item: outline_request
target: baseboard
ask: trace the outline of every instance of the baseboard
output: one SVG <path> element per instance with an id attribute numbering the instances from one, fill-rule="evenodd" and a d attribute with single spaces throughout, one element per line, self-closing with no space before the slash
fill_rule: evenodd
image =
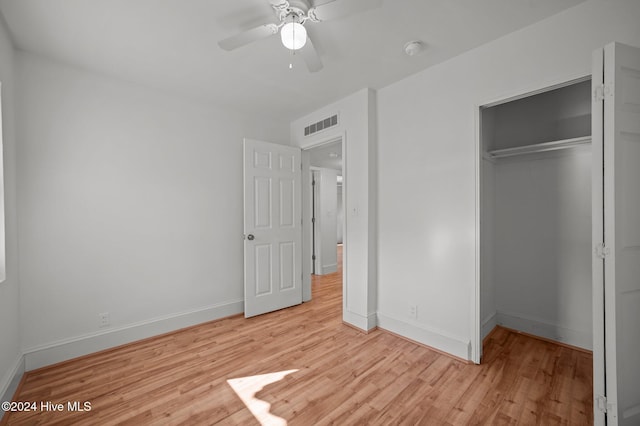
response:
<path id="1" fill-rule="evenodd" d="M 464 360 L 471 360 L 471 343 L 461 338 L 453 336 L 441 331 L 436 331 L 419 324 L 405 321 L 382 314 L 378 312 L 378 327 L 422 344 Z"/>
<path id="2" fill-rule="evenodd" d="M 11 401 L 16 391 L 25 371 L 25 360 L 23 355 L 20 355 L 16 360 L 11 368 L 5 375 L 0 383 L 0 402 Z M 0 410 L 0 420 L 4 412 Z"/>
<path id="3" fill-rule="evenodd" d="M 120 327 L 107 329 L 95 333 L 80 336 L 30 348 L 24 350 L 24 370 L 29 371 L 89 354 L 180 329 L 210 321 L 242 313 L 244 309 L 244 300 L 236 300 L 219 304 L 144 321 Z"/>
<path id="4" fill-rule="evenodd" d="M 497 324 L 515 330 L 524 332 L 532 335 L 541 337 L 591 351 L 592 349 L 592 335 L 588 332 L 584 332 L 541 321 L 541 320 L 528 317 L 519 314 L 509 313 L 498 311 L 496 314 L 496 320 Z"/>
<path id="5" fill-rule="evenodd" d="M 343 321 L 349 325 L 361 330 L 365 332 L 368 332 L 376 328 L 377 324 L 377 315 L 374 313 L 365 316 L 343 309 Z"/>
<path id="6" fill-rule="evenodd" d="M 325 265 L 324 264 L 321 268 L 321 275 L 323 275 L 337 272 L 337 264 L 333 263 L 335 264 Z"/>
<path id="7" fill-rule="evenodd" d="M 481 334 L 481 340 L 484 340 L 487 335 L 497 326 L 497 313 L 493 312 L 491 315 L 484 319 L 482 323 Z"/>

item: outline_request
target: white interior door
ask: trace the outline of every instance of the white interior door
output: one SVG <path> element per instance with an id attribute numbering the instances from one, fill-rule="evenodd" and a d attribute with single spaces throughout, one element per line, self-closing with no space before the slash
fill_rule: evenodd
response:
<path id="1" fill-rule="evenodd" d="M 640 49 L 615 43 L 606 46 L 604 50 L 604 83 L 600 91 L 604 99 L 603 128 L 604 234 L 604 274 L 604 341 L 606 409 L 607 425 L 640 425 L 640 188 Z M 601 404 L 596 393 L 596 407 Z"/>
<path id="2" fill-rule="evenodd" d="M 244 139 L 244 266 L 245 318 L 300 304 L 302 300 L 301 244 L 301 154 L 298 148 L 254 140 Z"/>

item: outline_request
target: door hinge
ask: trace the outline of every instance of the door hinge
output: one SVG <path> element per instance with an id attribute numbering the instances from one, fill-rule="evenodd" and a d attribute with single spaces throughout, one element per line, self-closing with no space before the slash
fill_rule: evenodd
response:
<path id="1" fill-rule="evenodd" d="M 606 396 L 599 395 L 595 397 L 596 408 L 603 413 L 611 413 L 615 418 L 616 414 L 616 405 L 614 402 L 610 402 Z"/>
<path id="2" fill-rule="evenodd" d="M 603 244 L 605 243 L 600 243 L 595 246 L 594 250 L 594 254 L 597 258 L 601 259 L 605 259 L 606 257 L 610 255 L 610 249 Z"/>
<path id="3" fill-rule="evenodd" d="M 316 260 L 316 256 L 314 255 L 312 255 L 312 260 L 316 261 L 314 260 Z"/>
<path id="4" fill-rule="evenodd" d="M 593 92 L 593 101 L 595 102 L 599 102 L 604 100 L 606 96 L 610 95 L 613 93 L 611 85 L 600 84 L 596 86 L 595 85 Z"/>

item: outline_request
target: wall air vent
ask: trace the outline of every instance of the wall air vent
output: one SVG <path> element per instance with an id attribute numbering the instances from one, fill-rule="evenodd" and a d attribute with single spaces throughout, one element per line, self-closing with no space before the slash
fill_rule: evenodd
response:
<path id="1" fill-rule="evenodd" d="M 338 116 L 337 114 L 319 121 L 315 123 L 311 124 L 304 129 L 304 136 L 309 136 L 313 134 L 334 126 L 338 125 Z"/>

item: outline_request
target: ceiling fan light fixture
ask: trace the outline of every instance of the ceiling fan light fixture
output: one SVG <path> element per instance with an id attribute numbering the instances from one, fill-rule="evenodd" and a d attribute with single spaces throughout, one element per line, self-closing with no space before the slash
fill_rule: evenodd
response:
<path id="1" fill-rule="evenodd" d="M 302 48 L 306 44 L 307 38 L 307 34 L 306 30 L 303 25 L 297 22 L 288 22 L 282 27 L 280 31 L 281 35 L 281 39 L 284 46 L 290 50 L 297 50 Z"/>

